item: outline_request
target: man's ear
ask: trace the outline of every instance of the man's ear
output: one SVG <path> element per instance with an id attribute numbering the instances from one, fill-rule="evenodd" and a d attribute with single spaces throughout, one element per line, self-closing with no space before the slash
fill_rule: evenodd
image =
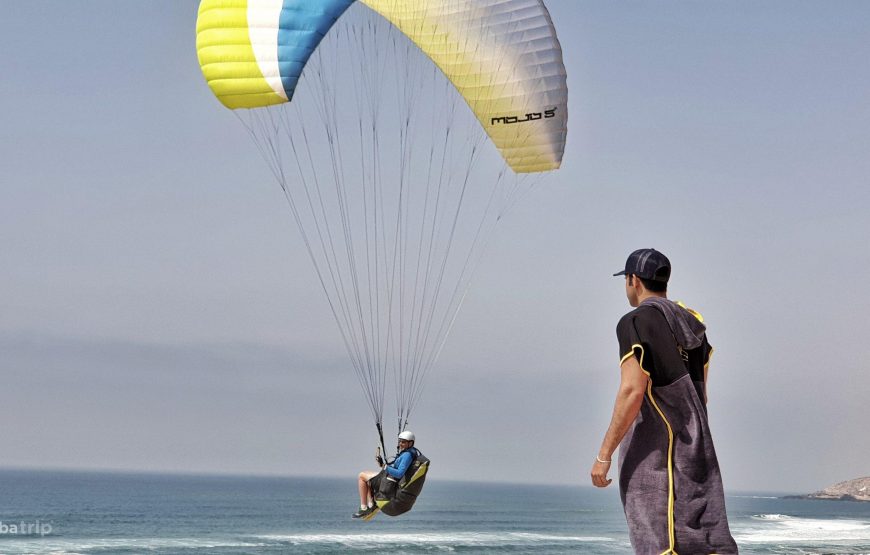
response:
<path id="1" fill-rule="evenodd" d="M 631 276 L 631 280 L 630 285 L 635 288 L 638 292 L 639 293 L 646 289 L 645 288 L 641 280 L 636 275 L 632 274 Z"/>

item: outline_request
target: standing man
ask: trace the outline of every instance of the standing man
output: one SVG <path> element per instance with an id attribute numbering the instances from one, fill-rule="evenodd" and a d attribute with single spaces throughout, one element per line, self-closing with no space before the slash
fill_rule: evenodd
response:
<path id="1" fill-rule="evenodd" d="M 738 550 L 728 526 L 721 476 L 708 424 L 706 405 L 706 379 L 712 349 L 706 340 L 706 328 L 700 315 L 667 299 L 667 284 L 672 270 L 667 256 L 653 249 L 640 249 L 629 255 L 624 270 L 613 275 L 625 277 L 626 296 L 633 310 L 621 318 L 617 327 L 620 355 L 621 380 L 611 421 L 591 471 L 592 483 L 598 487 L 605 487 L 613 481 L 607 478 L 614 452 L 619 445 L 619 486 L 633 548 L 638 555 L 683 555 L 736 554 Z"/>

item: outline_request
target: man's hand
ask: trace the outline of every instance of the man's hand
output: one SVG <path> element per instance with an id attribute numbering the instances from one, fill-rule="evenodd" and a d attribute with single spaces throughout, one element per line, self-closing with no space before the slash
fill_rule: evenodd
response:
<path id="1" fill-rule="evenodd" d="M 376 456 L 376 461 L 379 467 L 383 468 L 384 464 L 384 459 L 379 455 Z"/>
<path id="2" fill-rule="evenodd" d="M 608 486 L 612 481 L 612 479 L 608 479 L 607 477 L 611 464 L 610 462 L 602 463 L 596 460 L 592 467 L 591 474 L 592 482 L 596 487 L 603 488 Z"/>

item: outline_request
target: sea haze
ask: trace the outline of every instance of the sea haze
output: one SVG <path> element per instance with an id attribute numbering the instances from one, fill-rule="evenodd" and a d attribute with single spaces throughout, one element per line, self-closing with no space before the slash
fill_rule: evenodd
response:
<path id="1" fill-rule="evenodd" d="M 0 470 L 0 552 L 7 554 L 64 554 L 153 553 L 160 554 L 381 553 L 459 552 L 464 553 L 631 553 L 625 524 L 615 485 L 605 490 L 575 486 L 547 486 L 445 482 L 432 475 L 413 512 L 398 518 L 377 517 L 368 524 L 349 518 L 357 503 L 354 478 L 325 479 L 131 474 Z M 776 554 L 870 554 L 870 504 L 781 498 L 771 493 L 728 494 L 727 500 L 732 529 L 743 553 Z"/>

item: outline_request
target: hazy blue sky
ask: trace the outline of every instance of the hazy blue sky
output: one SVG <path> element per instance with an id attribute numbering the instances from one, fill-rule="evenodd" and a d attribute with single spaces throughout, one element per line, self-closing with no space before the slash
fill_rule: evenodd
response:
<path id="1" fill-rule="evenodd" d="M 620 279 L 610 277 L 634 248 L 653 246 L 668 254 L 674 266 L 671 293 L 704 313 L 716 352 L 710 375 L 710 419 L 728 490 L 804 491 L 870 473 L 868 328 L 870 259 L 866 210 L 870 202 L 870 4 L 863 2 L 633 2 L 548 0 L 564 51 L 570 86 L 570 132 L 564 167 L 509 215 L 486 256 L 412 424 L 438 478 L 588 483 L 587 473 L 609 419 L 619 372 L 614 326 L 627 307 Z M 217 103 L 201 76 L 194 47 L 195 1 L 9 2 L 0 23 L 0 379 L 0 414 L 5 430 L 0 466 L 131 469 L 169 471 L 346 475 L 370 465 L 375 439 L 364 400 L 279 190 L 237 120 Z"/>

